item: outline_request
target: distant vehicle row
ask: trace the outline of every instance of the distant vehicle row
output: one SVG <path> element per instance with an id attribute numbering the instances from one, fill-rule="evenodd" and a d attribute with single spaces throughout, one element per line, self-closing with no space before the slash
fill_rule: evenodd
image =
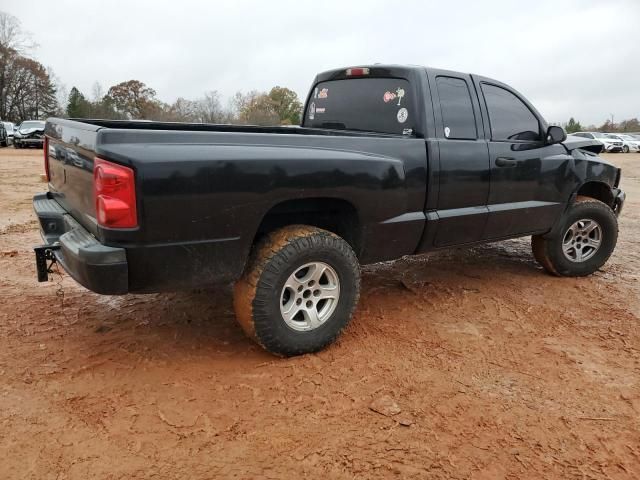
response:
<path id="1" fill-rule="evenodd" d="M 23 148 L 31 146 L 42 148 L 44 139 L 44 134 L 45 122 L 38 120 L 23 121 L 17 128 L 12 122 L 0 122 L 0 146 L 5 147 L 12 143 L 15 148 Z"/>
<path id="2" fill-rule="evenodd" d="M 622 152 L 626 153 L 633 152 L 640 152 L 640 134 L 626 134 L 618 133 L 614 134 L 610 133 L 594 132 L 577 132 L 570 135 L 586 138 L 594 139 L 602 143 L 604 152 Z"/>

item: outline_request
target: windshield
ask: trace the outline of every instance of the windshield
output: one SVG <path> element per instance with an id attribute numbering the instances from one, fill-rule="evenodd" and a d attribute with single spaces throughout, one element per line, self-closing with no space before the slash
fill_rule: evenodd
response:
<path id="1" fill-rule="evenodd" d="M 315 87 L 309 100 L 303 123 L 303 126 L 315 128 L 343 129 L 394 134 L 412 134 L 417 114 L 412 108 L 411 88 L 407 80 L 395 78 L 353 78 L 342 80 L 336 80 L 318 83 Z"/>
<path id="2" fill-rule="evenodd" d="M 597 132 L 594 132 L 593 134 L 595 138 L 607 138 L 607 136 L 605 134 Z"/>
<path id="3" fill-rule="evenodd" d="M 20 129 L 37 128 L 44 128 L 45 126 L 45 122 L 43 121 L 25 121 L 20 125 Z"/>
<path id="4" fill-rule="evenodd" d="M 612 134 L 605 134 L 605 137 L 617 140 L 619 140 L 621 139 L 617 136 Z"/>

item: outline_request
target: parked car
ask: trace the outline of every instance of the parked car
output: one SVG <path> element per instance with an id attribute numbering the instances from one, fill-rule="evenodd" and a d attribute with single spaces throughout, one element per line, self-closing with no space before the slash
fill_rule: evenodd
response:
<path id="1" fill-rule="evenodd" d="M 306 101 L 302 126 L 293 128 L 50 118 L 47 122 L 44 163 L 49 191 L 36 195 L 33 202 L 45 244 L 35 249 L 39 281 L 48 280 L 48 262 L 57 261 L 77 282 L 100 294 L 168 291 L 235 282 L 234 305 L 239 325 L 266 350 L 285 356 L 316 351 L 331 343 L 349 322 L 360 295 L 360 265 L 446 248 L 532 235 L 533 256 L 550 273 L 561 276 L 585 276 L 599 269 L 610 256 L 617 242 L 617 219 L 626 196 L 619 186 L 621 170 L 589 150 L 602 148 L 596 139 L 568 138 L 561 127 L 550 126 L 524 97 L 508 85 L 480 76 L 422 67 L 373 65 L 327 71 L 316 76 Z"/>
<path id="2" fill-rule="evenodd" d="M 4 122 L 0 122 L 0 147 L 4 147 L 8 146 L 9 142 L 9 140 L 7 132 L 3 123 Z"/>
<path id="3" fill-rule="evenodd" d="M 621 140 L 609 137 L 608 134 L 600 132 L 577 132 L 572 135 L 586 138 L 599 140 L 603 145 L 603 152 L 623 152 L 623 143 Z"/>
<path id="4" fill-rule="evenodd" d="M 21 123 L 14 132 L 14 138 L 13 140 L 15 148 L 24 148 L 32 146 L 43 148 L 44 137 L 45 121 L 29 120 Z"/>
<path id="5" fill-rule="evenodd" d="M 14 143 L 13 142 L 15 128 L 15 124 L 12 122 L 2 122 L 4 125 L 8 138 L 10 144 Z"/>
<path id="6" fill-rule="evenodd" d="M 613 136 L 619 139 L 623 142 L 623 153 L 636 152 L 640 152 L 640 136 L 635 137 L 631 135 L 627 134 L 615 134 Z"/>

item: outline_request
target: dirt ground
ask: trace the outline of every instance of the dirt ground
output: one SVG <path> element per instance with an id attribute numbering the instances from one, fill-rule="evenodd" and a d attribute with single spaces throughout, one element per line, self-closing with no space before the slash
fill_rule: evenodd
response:
<path id="1" fill-rule="evenodd" d="M 363 274 L 363 293 L 353 322 L 337 343 L 322 353 L 284 360 L 272 357 L 248 340 L 234 321 L 229 288 L 187 293 L 104 297 L 86 291 L 64 274 L 48 284 L 37 284 L 31 247 L 41 242 L 31 206 L 31 195 L 45 188 L 39 181 L 42 152 L 0 149 L 0 478 L 67 479 L 108 478 L 308 478 L 639 479 L 640 467 L 640 154 L 609 154 L 608 159 L 623 167 L 623 185 L 629 197 L 620 221 L 618 250 L 602 271 L 588 278 L 555 278 L 544 273 L 531 257 L 529 238 L 367 267 Z M 388 403 L 397 414 L 388 417 L 371 409 L 372 403 Z"/>

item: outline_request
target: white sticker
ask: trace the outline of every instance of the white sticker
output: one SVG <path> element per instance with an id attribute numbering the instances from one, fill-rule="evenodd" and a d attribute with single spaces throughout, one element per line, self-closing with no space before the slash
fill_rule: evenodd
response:
<path id="1" fill-rule="evenodd" d="M 318 97 L 318 87 L 315 87 L 314 93 L 314 97 L 313 97 L 314 99 Z"/>
<path id="2" fill-rule="evenodd" d="M 396 95 L 398 99 L 398 104 L 396 105 L 400 106 L 402 100 L 405 95 L 405 93 L 404 89 L 400 88 L 397 88 L 396 93 Z"/>
<path id="3" fill-rule="evenodd" d="M 325 113 L 326 110 L 325 107 L 317 107 L 316 110 L 316 114 Z"/>
<path id="4" fill-rule="evenodd" d="M 406 108 L 402 108 L 398 110 L 397 115 L 397 121 L 400 123 L 405 123 L 408 117 L 408 112 Z"/>
<path id="5" fill-rule="evenodd" d="M 405 135 L 412 135 L 413 131 L 411 128 L 404 128 L 402 134 Z"/>
<path id="6" fill-rule="evenodd" d="M 317 97 L 317 98 L 322 99 L 326 99 L 328 96 L 328 88 L 324 88 L 318 92 Z"/>
<path id="7" fill-rule="evenodd" d="M 309 118 L 310 120 L 314 120 L 315 117 L 316 107 L 314 102 L 313 101 L 309 108 Z"/>
<path id="8" fill-rule="evenodd" d="M 449 138 L 450 133 L 450 129 L 449 127 L 445 127 L 444 132 L 446 138 Z"/>

